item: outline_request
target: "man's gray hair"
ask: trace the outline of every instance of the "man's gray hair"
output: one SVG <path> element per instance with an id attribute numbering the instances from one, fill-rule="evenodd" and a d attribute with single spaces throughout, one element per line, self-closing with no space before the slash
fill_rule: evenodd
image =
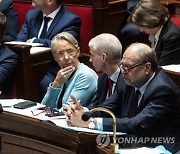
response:
<path id="1" fill-rule="evenodd" d="M 107 33 L 103 33 L 99 35 L 98 35 L 90 40 L 89 45 L 93 50 L 99 54 L 106 53 L 110 62 L 112 63 L 116 63 L 120 61 L 122 56 L 122 46 L 120 42 L 117 37 L 112 34 Z"/>

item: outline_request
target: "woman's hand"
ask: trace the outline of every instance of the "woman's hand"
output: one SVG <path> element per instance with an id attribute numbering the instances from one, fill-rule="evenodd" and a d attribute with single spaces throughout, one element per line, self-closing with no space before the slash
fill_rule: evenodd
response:
<path id="1" fill-rule="evenodd" d="M 59 70 L 54 81 L 52 85 L 53 88 L 59 88 L 62 84 L 66 82 L 67 80 L 75 70 L 75 67 L 73 66 L 68 66 Z"/>

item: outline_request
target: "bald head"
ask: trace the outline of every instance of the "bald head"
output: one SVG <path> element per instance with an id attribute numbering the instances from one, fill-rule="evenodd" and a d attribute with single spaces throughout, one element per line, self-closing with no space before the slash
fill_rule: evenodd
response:
<path id="1" fill-rule="evenodd" d="M 123 59 L 126 59 L 131 61 L 135 63 L 143 63 L 150 62 L 152 66 L 153 71 L 154 70 L 157 68 L 157 59 L 155 51 L 147 45 L 142 43 L 134 43 L 130 45 L 126 50 L 123 55 Z"/>

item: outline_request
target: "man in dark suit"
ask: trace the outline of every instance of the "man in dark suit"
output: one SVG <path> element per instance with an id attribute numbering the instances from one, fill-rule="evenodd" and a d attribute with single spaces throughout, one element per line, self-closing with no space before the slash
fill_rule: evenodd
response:
<path id="1" fill-rule="evenodd" d="M 98 101 L 94 102 L 94 106 L 96 106 L 100 104 L 110 96 L 114 91 L 115 90 L 117 81 L 120 74 L 120 70 L 118 66 L 120 63 L 122 55 L 122 46 L 120 42 L 117 38 L 117 37 L 111 34 L 105 33 L 101 33 L 103 34 L 98 35 L 90 40 L 89 45 L 90 52 L 91 56 L 90 57 L 90 61 L 97 72 L 101 72 L 98 79 L 97 99 L 97 100 Z M 111 85 L 112 83 L 112 88 L 108 87 L 111 86 L 110 83 Z M 111 42 L 111 44 L 107 43 L 110 42 Z"/>
<path id="2" fill-rule="evenodd" d="M 177 152 L 180 148 L 180 131 L 179 133 L 180 125 L 180 101 L 179 97 L 180 95 L 180 91 L 174 83 L 166 74 L 162 68 L 157 67 L 157 60 L 155 52 L 148 46 L 144 44 L 140 43 L 136 43 L 128 47 L 124 54 L 120 65 L 124 78 L 125 79 L 121 78 L 121 87 L 118 87 L 116 92 L 108 99 L 105 102 L 107 107 L 113 104 L 112 111 L 118 110 L 122 113 L 117 117 L 117 130 L 128 134 L 138 138 L 147 138 L 150 140 L 146 142 L 135 143 L 135 146 L 150 146 L 154 147 L 155 145 L 162 144 L 169 150 L 172 152 Z M 101 121 L 100 118 L 93 118 L 94 123 L 96 128 L 106 131 L 111 130 L 112 132 L 113 118 L 103 118 Z M 78 126 L 88 127 L 88 122 L 83 122 L 82 120 L 78 120 L 79 118 L 78 112 L 74 112 L 69 116 L 71 125 Z M 138 99 L 134 100 L 134 93 L 139 91 Z M 172 139 L 172 142 L 169 143 L 164 140 L 166 138 Z M 153 141 L 153 138 L 158 138 L 162 141 Z M 75 101 L 75 105 L 76 104 L 80 103 Z M 127 84 L 122 84 L 124 82 Z"/>
<path id="3" fill-rule="evenodd" d="M 3 42 L 9 41 L 13 41 L 16 40 L 16 37 L 18 33 L 18 19 L 17 14 L 13 8 L 13 4 L 12 0 L 1 0 L 0 3 L 0 12 L 1 12 L 6 16 L 7 20 L 7 29 L 5 35 L 3 39 Z"/>
<path id="4" fill-rule="evenodd" d="M 121 73 L 120 70 L 119 65 L 121 60 L 122 54 L 122 46 L 120 42 L 117 37 L 111 34 L 105 33 L 101 33 L 103 34 L 98 35 L 90 40 L 89 44 L 90 54 L 91 52 L 90 60 L 89 60 L 92 64 L 97 73 L 101 72 L 98 79 L 97 92 L 96 94 L 97 98 L 95 102 L 93 102 L 93 105 L 89 106 L 88 105 L 88 109 L 83 108 L 86 110 L 102 105 L 103 107 L 103 102 L 108 98 L 109 98 L 116 88 L 119 83 L 119 78 Z M 107 43 L 111 41 L 111 44 Z M 98 114 L 100 113 L 96 113 L 96 117 Z"/>
<path id="5" fill-rule="evenodd" d="M 151 47 L 155 49 L 157 56 L 158 60 L 158 64 L 162 66 L 164 65 L 175 64 L 180 64 L 180 35 L 180 28 L 176 27 L 171 21 L 168 12 L 167 8 L 166 8 L 157 0 L 141 0 L 134 9 L 131 14 L 128 20 L 130 22 L 136 25 L 140 28 L 140 31 L 145 33 L 149 35 L 149 40 L 151 43 Z"/>
<path id="6" fill-rule="evenodd" d="M 44 44 L 42 45 L 46 47 L 51 47 L 51 39 L 57 34 L 64 31 L 71 33 L 79 42 L 80 38 L 80 28 L 81 22 L 80 18 L 62 5 L 61 6 L 62 0 L 50 0 L 52 1 L 46 0 L 45 1 L 39 0 L 32 0 L 32 4 L 36 9 L 31 10 L 27 13 L 26 20 L 22 28 L 17 37 L 17 41 L 22 41 L 38 43 Z M 54 80 L 59 69 L 60 69 L 57 63 L 53 60 L 52 61 L 48 71 L 46 75 L 43 79 L 40 84 L 41 97 L 42 99 L 50 82 L 54 81 Z M 45 16 L 49 18 L 47 25 L 46 33 L 42 36 L 43 28 L 45 21 L 43 19 Z"/>
<path id="7" fill-rule="evenodd" d="M 6 45 L 2 44 L 3 39 L 6 31 L 7 25 L 7 23 L 6 18 L 4 14 L 0 13 L 0 98 L 9 98 L 11 93 L 14 76 L 15 70 L 16 70 L 17 62 L 17 58 L 16 54 L 11 51 Z"/>

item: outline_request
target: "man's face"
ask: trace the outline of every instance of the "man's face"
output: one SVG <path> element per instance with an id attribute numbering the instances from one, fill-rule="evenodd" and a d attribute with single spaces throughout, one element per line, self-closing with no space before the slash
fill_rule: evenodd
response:
<path id="1" fill-rule="evenodd" d="M 126 84 L 139 88 L 140 87 L 146 82 L 146 76 L 145 67 L 145 63 L 139 62 L 138 62 L 137 58 L 138 60 L 137 54 L 136 54 L 133 52 L 131 52 L 131 48 L 127 49 L 123 55 L 123 57 L 121 61 L 121 68 Z"/>
<path id="2" fill-rule="evenodd" d="M 61 68 L 64 68 L 68 66 L 74 66 L 76 69 L 79 62 L 78 58 L 79 54 L 79 49 L 76 49 L 73 45 L 68 42 L 64 40 L 60 40 L 55 44 L 54 48 L 54 52 L 53 54 L 54 58 L 58 64 Z"/>
<path id="3" fill-rule="evenodd" d="M 89 61 L 90 61 L 97 72 L 102 72 L 103 70 L 102 71 L 103 65 L 103 60 L 102 55 L 98 54 L 97 52 L 92 49 L 91 48 L 92 47 L 89 47 L 90 49 L 90 55 L 91 53 L 90 57 Z"/>

